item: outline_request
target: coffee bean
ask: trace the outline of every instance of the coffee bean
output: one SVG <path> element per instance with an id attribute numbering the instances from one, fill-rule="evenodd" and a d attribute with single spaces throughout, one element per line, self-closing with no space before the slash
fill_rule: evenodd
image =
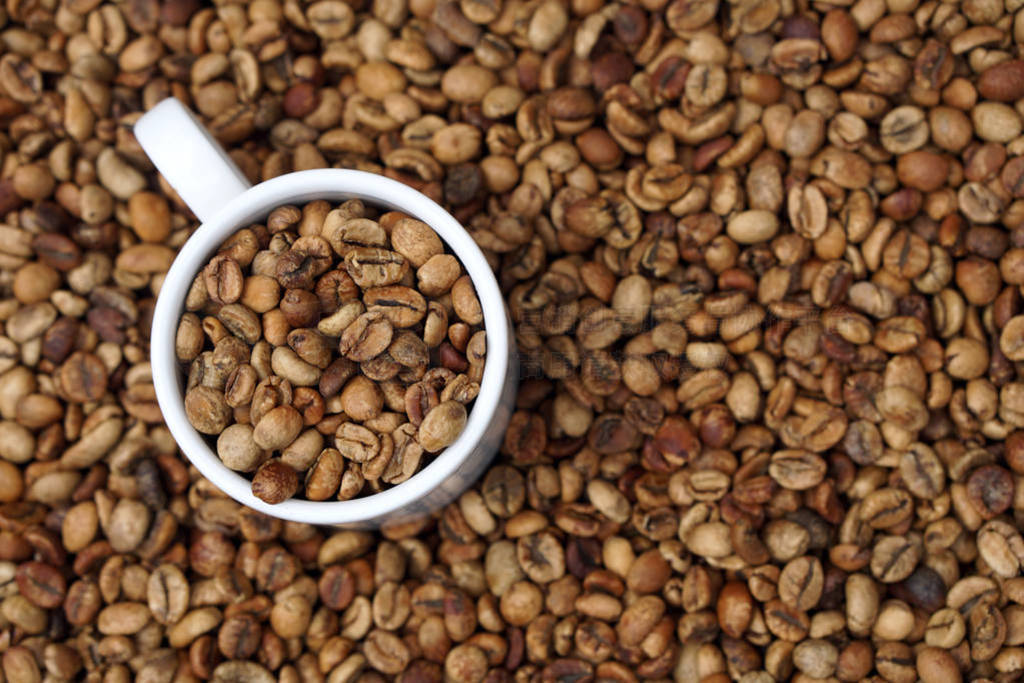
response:
<path id="1" fill-rule="evenodd" d="M 930 612 L 934 612 L 940 609 L 945 603 L 946 587 L 938 573 L 926 566 L 919 566 L 908 578 L 892 587 L 892 592 L 899 598 L 904 600 L 913 605 Z"/>
<path id="2" fill-rule="evenodd" d="M 815 558 L 804 557 L 795 559 L 786 564 L 779 577 L 779 597 L 783 602 L 792 607 L 803 611 L 807 611 L 816 605 L 820 599 L 824 583 L 824 577 L 820 562 Z"/>
<path id="3" fill-rule="evenodd" d="M 1001 612 L 994 605 L 983 603 L 973 608 L 968 615 L 968 639 L 971 645 L 971 657 L 979 661 L 984 661 L 995 655 L 1003 645 L 1006 635 L 1006 624 Z"/>
<path id="4" fill-rule="evenodd" d="M 246 659 L 256 653 L 261 641 L 261 628 L 256 618 L 248 613 L 227 618 L 219 628 L 217 638 L 217 646 L 222 655 L 230 659 Z"/>
<path id="5" fill-rule="evenodd" d="M 40 607 L 50 609 L 60 606 L 64 601 L 66 584 L 64 578 L 56 568 L 42 562 L 29 562 L 19 565 L 15 577 L 19 593 L 30 600 L 34 604 Z"/>
<path id="6" fill-rule="evenodd" d="M 253 477 L 253 494 L 268 503 L 277 503 L 288 499 L 294 494 L 298 487 L 298 477 L 294 469 L 279 460 L 268 460 L 259 467 Z"/>
<path id="7" fill-rule="evenodd" d="M 108 381 L 107 369 L 97 356 L 83 351 L 76 351 L 61 365 L 60 374 L 61 384 L 70 399 L 82 403 L 99 400 L 106 393 Z"/>
<path id="8" fill-rule="evenodd" d="M 159 622 L 165 624 L 174 624 L 186 613 L 190 591 L 185 576 L 179 568 L 169 564 L 165 564 L 158 567 L 150 576 L 147 586 L 147 598 L 149 608 L 154 618 Z"/>
<path id="9" fill-rule="evenodd" d="M 1008 509 L 1012 502 L 1014 494 L 1014 483 L 1008 471 L 1000 467 L 992 465 L 986 465 L 972 472 L 967 482 L 967 489 L 968 497 L 983 519 L 990 519 Z"/>
<path id="10" fill-rule="evenodd" d="M 880 539 L 873 548 L 870 566 L 874 576 L 885 583 L 894 583 L 902 580 L 910 576 L 920 559 L 920 549 L 909 540 L 898 536 L 887 536 Z"/>

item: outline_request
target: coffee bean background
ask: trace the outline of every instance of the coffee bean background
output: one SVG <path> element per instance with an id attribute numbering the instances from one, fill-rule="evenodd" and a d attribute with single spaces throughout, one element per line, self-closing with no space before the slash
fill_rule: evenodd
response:
<path id="1" fill-rule="evenodd" d="M 637 0 L 253 0 L 243 3 L 184 0 L 7 0 L 0 8 L 0 670 L 4 681 L 353 683 L 626 681 L 1014 681 L 1024 672 L 1024 342 L 1024 8 L 1018 0 Z M 148 357 L 154 302 L 169 266 L 197 222 L 153 169 L 131 133 L 138 116 L 170 95 L 193 108 L 253 183 L 302 168 L 352 167 L 399 179 L 444 204 L 471 233 L 498 276 L 514 322 L 524 376 L 501 452 L 480 483 L 433 518 L 365 533 L 283 523 L 240 507 L 201 478 L 180 454 L 157 409 Z M 290 334 L 287 317 L 229 317 L 233 335 Z M 216 297 L 237 294 L 238 273 L 227 264 L 211 275 Z M 284 306 L 296 320 L 315 314 L 311 298 L 297 295 Z M 292 407 L 306 418 L 317 405 L 298 391 Z M 266 282 L 249 293 L 257 307 L 270 296 Z"/>

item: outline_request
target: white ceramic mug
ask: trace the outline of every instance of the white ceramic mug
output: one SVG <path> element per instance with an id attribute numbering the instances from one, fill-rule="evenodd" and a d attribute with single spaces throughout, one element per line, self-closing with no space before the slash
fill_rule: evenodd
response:
<path id="1" fill-rule="evenodd" d="M 316 524 L 367 527 L 414 518 L 435 510 L 452 501 L 479 478 L 498 449 L 514 407 L 519 371 L 509 316 L 493 272 L 473 239 L 443 207 L 406 185 L 381 176 L 355 170 L 325 169 L 290 173 L 253 186 L 189 110 L 174 98 L 162 101 L 135 123 L 135 137 L 160 172 L 202 223 L 179 252 L 160 289 L 151 331 L 151 358 L 153 381 L 161 412 L 179 447 L 205 477 L 240 503 L 278 518 Z M 175 354 L 175 338 L 186 295 L 197 273 L 225 240 L 236 231 L 264 219 L 275 207 L 315 200 L 339 201 L 356 198 L 375 206 L 403 212 L 429 224 L 456 255 L 471 278 L 482 306 L 488 351 L 480 389 L 464 429 L 458 439 L 409 480 L 376 494 L 352 500 L 318 502 L 294 499 L 272 506 L 253 496 L 250 480 L 226 467 L 199 432 L 187 421 L 183 399 L 183 373 Z"/>

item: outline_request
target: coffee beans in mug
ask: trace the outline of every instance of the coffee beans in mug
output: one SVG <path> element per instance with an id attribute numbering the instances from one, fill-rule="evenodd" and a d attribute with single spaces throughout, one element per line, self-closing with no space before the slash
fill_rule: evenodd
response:
<path id="1" fill-rule="evenodd" d="M 213 438 L 220 461 L 235 471 L 251 474 L 253 494 L 268 503 L 279 503 L 301 493 L 311 500 L 346 499 L 402 483 L 459 437 L 478 392 L 487 348 L 481 333 L 482 311 L 471 281 L 431 227 L 422 222 L 393 212 L 379 215 L 356 199 L 332 208 L 322 202 L 276 208 L 263 224 L 246 227 L 224 243 L 197 276 L 177 331 L 176 353 L 188 376 L 185 398 L 186 417 L 198 431 Z"/>

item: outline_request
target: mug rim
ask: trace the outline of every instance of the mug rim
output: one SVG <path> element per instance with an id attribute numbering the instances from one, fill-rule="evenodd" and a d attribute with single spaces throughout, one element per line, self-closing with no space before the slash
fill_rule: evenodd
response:
<path id="1" fill-rule="evenodd" d="M 164 420 L 183 453 L 205 477 L 239 503 L 280 519 L 317 524 L 341 524 L 367 522 L 401 511 L 435 490 L 474 454 L 501 402 L 501 393 L 509 372 L 510 332 L 504 301 L 494 274 L 478 245 L 461 224 L 436 202 L 412 188 L 385 176 L 349 169 L 316 169 L 289 173 L 257 184 L 227 202 L 213 218 L 199 225 L 179 251 L 160 288 L 153 317 L 150 358 L 155 392 Z M 479 391 L 464 428 L 455 441 L 409 479 L 379 493 L 344 501 L 310 501 L 293 498 L 271 506 L 251 493 L 251 480 L 224 465 L 205 439 L 188 421 L 184 408 L 184 379 L 175 350 L 175 338 L 189 288 L 209 257 L 227 238 L 283 204 L 308 202 L 317 199 L 336 201 L 357 198 L 383 208 L 400 211 L 420 220 L 435 230 L 469 274 L 482 308 L 488 351 Z"/>

